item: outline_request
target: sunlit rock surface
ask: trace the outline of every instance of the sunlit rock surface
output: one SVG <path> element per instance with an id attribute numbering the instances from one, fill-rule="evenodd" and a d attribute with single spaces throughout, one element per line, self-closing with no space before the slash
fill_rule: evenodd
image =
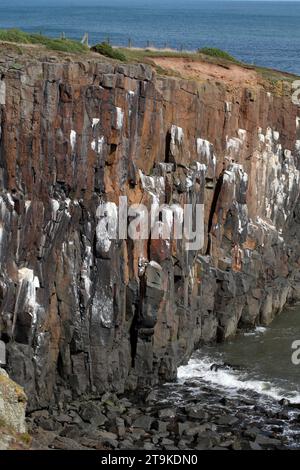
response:
<path id="1" fill-rule="evenodd" d="M 177 366 L 187 360 L 197 345 L 213 340 L 223 340 L 235 334 L 237 329 L 257 324 L 268 324 L 289 300 L 299 300 L 299 169 L 300 141 L 299 112 L 288 96 L 269 95 L 262 86 L 238 88 L 208 81 L 200 83 L 159 76 L 149 66 L 113 64 L 94 60 L 79 62 L 48 57 L 27 60 L 19 56 L 19 67 L 13 66 L 15 60 L 7 56 L 1 63 L 0 102 L 0 263 L 0 325 L 1 339 L 6 343 L 9 373 L 25 388 L 32 409 L 83 395 L 99 394 L 107 390 L 117 391 L 155 384 L 175 377 Z M 174 205 L 177 217 L 182 217 L 183 204 L 204 204 L 205 217 L 204 248 L 186 252 L 184 241 L 155 239 L 150 234 L 146 240 L 111 239 L 102 218 L 104 209 L 112 219 L 116 217 L 119 198 L 126 196 L 129 204 Z M 173 223 L 167 210 L 165 219 Z"/>

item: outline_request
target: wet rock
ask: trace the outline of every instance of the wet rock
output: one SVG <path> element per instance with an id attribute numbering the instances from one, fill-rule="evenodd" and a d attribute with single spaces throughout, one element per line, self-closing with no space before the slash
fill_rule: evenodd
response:
<path id="1" fill-rule="evenodd" d="M 289 407 L 293 409 L 299 409 L 300 411 L 300 403 L 291 403 L 290 402 Z"/>
<path id="2" fill-rule="evenodd" d="M 277 439 L 268 437 L 269 436 L 262 435 L 260 434 L 256 436 L 255 442 L 260 445 L 265 446 L 273 446 L 280 445 L 281 443 L 281 441 Z"/>
<path id="3" fill-rule="evenodd" d="M 187 379 L 189 380 L 185 380 L 184 383 L 187 387 L 199 387 L 199 381 L 198 381 L 195 379 Z"/>
<path id="4" fill-rule="evenodd" d="M 225 416 L 220 416 L 216 421 L 218 425 L 229 425 L 229 426 L 234 424 L 238 422 L 240 420 L 237 417 L 228 415 L 223 415 Z"/>
<path id="5" fill-rule="evenodd" d="M 249 437 L 252 439 L 255 439 L 257 435 L 258 435 L 262 432 L 261 431 L 258 427 L 253 426 L 248 428 L 244 431 L 244 436 Z"/>
<path id="6" fill-rule="evenodd" d="M 290 405 L 290 401 L 287 399 L 284 398 L 280 400 L 279 403 L 280 405 L 284 406 L 288 406 Z"/>

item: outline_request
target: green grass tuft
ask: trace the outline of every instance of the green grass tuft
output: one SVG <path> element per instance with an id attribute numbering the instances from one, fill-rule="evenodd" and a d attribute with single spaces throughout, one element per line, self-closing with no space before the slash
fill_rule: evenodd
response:
<path id="1" fill-rule="evenodd" d="M 203 47 L 205 48 L 198 49 L 198 53 L 204 54 L 213 57 L 215 57 L 227 60 L 233 62 L 237 63 L 240 62 L 228 53 L 227 52 L 217 48 Z"/>
<path id="2" fill-rule="evenodd" d="M 114 49 L 111 45 L 106 42 L 101 42 L 103 43 L 97 44 L 91 48 L 91 50 L 100 54 L 107 57 L 125 62 L 126 61 L 126 57 L 120 50 L 116 49 Z"/>
<path id="3" fill-rule="evenodd" d="M 29 44 L 44 45 L 47 49 L 52 50 L 73 53 L 83 53 L 88 51 L 88 47 L 84 45 L 77 41 L 72 40 L 68 39 L 52 39 L 40 34 L 29 34 L 17 29 L 10 29 L 8 30 L 0 30 L 0 41 L 11 42 L 23 44 Z"/>
<path id="4" fill-rule="evenodd" d="M 21 43 L 28 44 L 30 43 L 29 36 L 28 34 L 20 30 L 16 29 L 10 29 L 8 30 L 0 30 L 0 40 L 3 41 Z"/>

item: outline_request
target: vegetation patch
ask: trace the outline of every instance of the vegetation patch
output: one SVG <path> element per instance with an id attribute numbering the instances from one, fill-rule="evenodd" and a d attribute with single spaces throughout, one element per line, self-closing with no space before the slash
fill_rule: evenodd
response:
<path id="1" fill-rule="evenodd" d="M 106 42 L 101 42 L 103 43 L 97 44 L 91 48 L 91 50 L 104 56 L 110 58 L 118 60 L 125 62 L 127 59 L 125 55 L 125 54 L 118 49 L 113 48 L 111 45 Z"/>
<path id="2" fill-rule="evenodd" d="M 232 62 L 238 63 L 240 62 L 228 53 L 227 52 L 217 48 L 203 47 L 205 48 L 198 49 L 198 53 L 207 55 L 211 57 L 221 58 L 222 59 Z"/>
<path id="3" fill-rule="evenodd" d="M 0 41 L 17 43 L 22 44 L 44 45 L 47 49 L 52 50 L 60 51 L 70 53 L 83 53 L 88 51 L 88 47 L 84 45 L 77 41 L 72 40 L 68 39 L 60 39 L 50 38 L 41 34 L 29 34 L 17 29 L 10 29 L 6 30 L 0 30 Z"/>

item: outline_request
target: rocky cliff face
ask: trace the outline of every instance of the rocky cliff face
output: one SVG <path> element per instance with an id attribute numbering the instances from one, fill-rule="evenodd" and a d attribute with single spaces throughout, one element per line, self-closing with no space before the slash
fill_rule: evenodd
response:
<path id="1" fill-rule="evenodd" d="M 107 390 L 121 391 L 173 379 L 178 365 L 187 360 L 195 347 L 203 342 L 227 339 L 240 328 L 269 323 L 289 299 L 299 299 L 299 248 L 297 236 L 299 226 L 300 114 L 289 97 L 268 92 L 261 86 L 229 87 L 224 83 L 187 81 L 176 78 L 158 76 L 149 66 L 113 64 L 94 60 L 79 62 L 49 58 L 24 60 L 17 64 L 13 58 L 7 57 L 1 62 L 0 101 L 0 186 L 1 190 L 0 249 L 0 331 L 7 348 L 9 369 L 14 379 L 25 387 L 32 409 L 75 396 L 98 394 Z M 147 208 L 152 204 L 205 204 L 205 241 L 202 250 L 186 251 L 184 240 L 153 239 L 150 234 L 147 240 L 111 240 L 100 221 L 103 210 L 114 219 L 120 195 L 126 196 L 129 204 L 143 203 Z"/>

